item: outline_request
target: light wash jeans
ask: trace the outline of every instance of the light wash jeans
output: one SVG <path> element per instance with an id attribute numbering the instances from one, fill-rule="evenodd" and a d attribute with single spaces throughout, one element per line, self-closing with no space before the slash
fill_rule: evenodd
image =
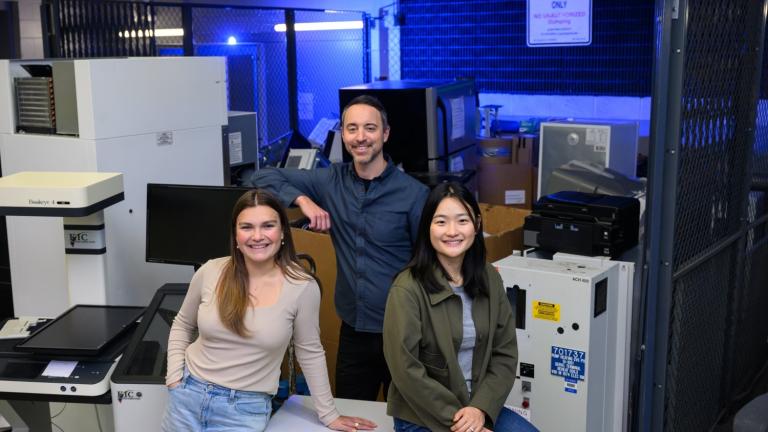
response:
<path id="1" fill-rule="evenodd" d="M 538 429 L 518 414 L 504 407 L 501 411 L 494 426 L 494 432 L 538 432 Z M 394 418 L 394 430 L 397 432 L 432 432 L 427 428 L 423 427 L 398 418 Z"/>
<path id="2" fill-rule="evenodd" d="M 203 381 L 189 374 L 185 367 L 184 376 L 181 383 L 176 387 L 169 390 L 169 399 L 161 428 L 163 432 L 222 432 L 226 431 L 239 432 L 260 432 L 264 430 L 270 418 L 272 406 L 271 402 L 272 396 L 266 393 L 236 390 Z"/>

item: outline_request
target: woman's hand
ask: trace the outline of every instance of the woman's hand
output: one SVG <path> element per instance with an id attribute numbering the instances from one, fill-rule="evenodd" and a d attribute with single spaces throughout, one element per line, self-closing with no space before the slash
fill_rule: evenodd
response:
<path id="1" fill-rule="evenodd" d="M 372 430 L 378 426 L 371 421 L 360 417 L 341 416 L 328 425 L 329 429 L 348 432 L 355 432 L 359 430 Z"/>
<path id="2" fill-rule="evenodd" d="M 181 381 L 181 380 L 174 382 L 167 386 L 168 388 L 169 389 L 173 389 L 180 385 Z"/>
<path id="3" fill-rule="evenodd" d="M 453 432 L 480 432 L 484 431 L 485 415 L 483 411 L 475 407 L 467 406 L 457 411 L 453 418 L 454 424 L 450 430 Z"/>

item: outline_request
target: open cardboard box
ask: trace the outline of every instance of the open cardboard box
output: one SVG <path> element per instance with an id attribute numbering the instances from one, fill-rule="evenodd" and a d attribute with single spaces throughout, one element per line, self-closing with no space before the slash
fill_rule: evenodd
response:
<path id="1" fill-rule="evenodd" d="M 530 210 L 522 209 L 501 205 L 495 205 L 483 203 L 479 203 L 484 228 L 485 242 L 488 262 L 494 262 L 500 259 L 511 255 L 514 250 L 523 250 L 523 226 L 525 217 L 531 213 Z"/>
<path id="2" fill-rule="evenodd" d="M 329 235 L 295 228 L 290 229 L 297 253 L 309 255 L 315 263 L 316 267 L 315 275 L 319 281 L 322 292 L 320 308 L 320 338 L 325 351 L 331 390 L 335 393 L 335 381 L 336 359 L 338 350 L 340 326 L 341 322 L 336 313 L 334 303 L 334 298 L 336 278 L 336 258 L 334 249 Z M 283 376 L 287 378 L 287 371 L 285 361 L 283 367 Z"/>

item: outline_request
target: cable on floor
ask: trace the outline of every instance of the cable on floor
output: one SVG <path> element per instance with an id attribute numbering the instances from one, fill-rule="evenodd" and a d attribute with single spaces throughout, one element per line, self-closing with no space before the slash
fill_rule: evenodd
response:
<path id="1" fill-rule="evenodd" d="M 57 417 L 62 414 L 65 409 L 66 409 L 67 405 L 67 403 L 64 403 L 62 407 L 57 413 L 52 416 L 51 415 L 51 419 L 53 419 Z"/>

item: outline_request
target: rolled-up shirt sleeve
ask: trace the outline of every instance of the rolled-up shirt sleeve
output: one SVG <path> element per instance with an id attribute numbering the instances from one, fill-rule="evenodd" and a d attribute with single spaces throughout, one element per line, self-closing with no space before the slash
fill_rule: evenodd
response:
<path id="1" fill-rule="evenodd" d="M 330 386 L 324 348 L 320 340 L 319 316 L 320 302 L 320 290 L 318 284 L 314 281 L 309 283 L 298 299 L 296 316 L 294 320 L 294 342 L 296 355 L 306 379 L 317 414 L 321 422 L 326 426 L 338 418 L 339 414 L 336 408 Z"/>

